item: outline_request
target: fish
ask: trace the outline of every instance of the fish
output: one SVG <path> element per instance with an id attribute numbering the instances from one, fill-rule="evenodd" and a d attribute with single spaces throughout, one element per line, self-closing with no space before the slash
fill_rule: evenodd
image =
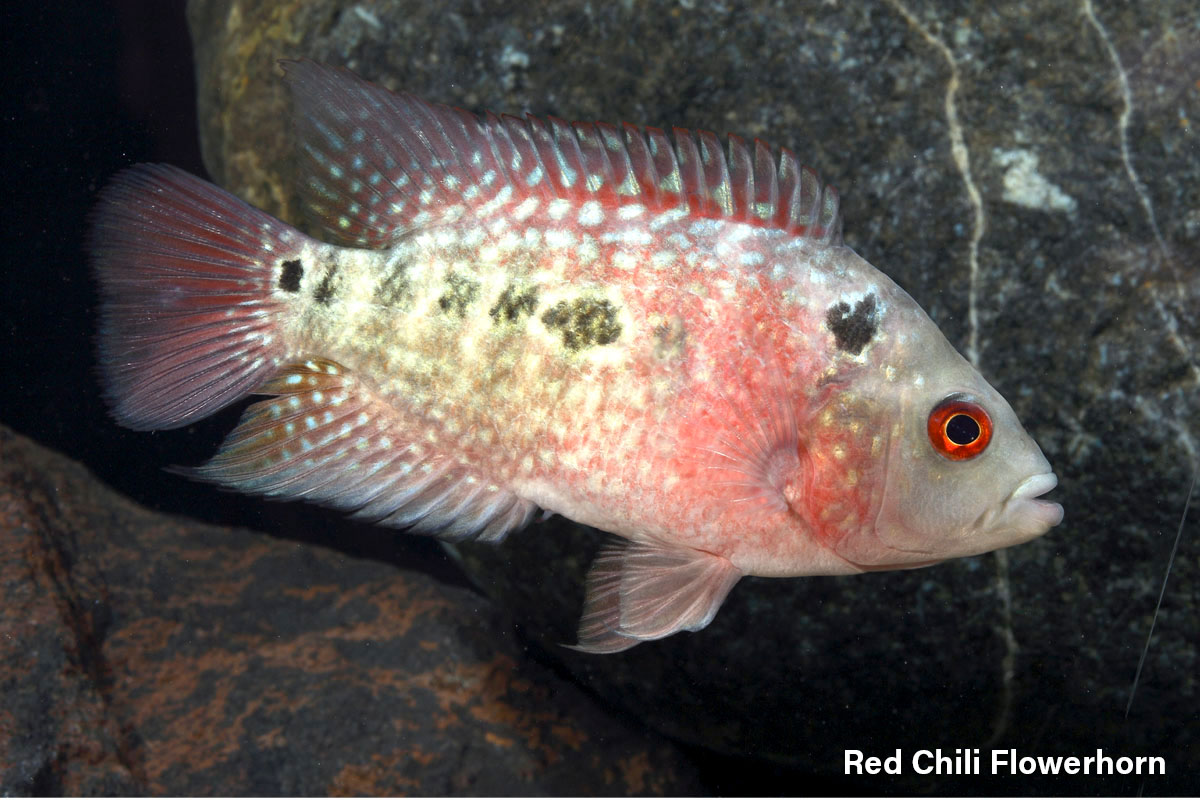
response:
<path id="1" fill-rule="evenodd" d="M 321 238 L 313 238 L 210 183 L 167 164 L 138 164 L 115 176 L 96 203 L 88 247 L 100 290 L 99 363 L 105 395 L 117 423 L 141 431 L 181 427 L 256 394 L 213 458 L 186 473 L 227 489 L 341 509 L 359 519 L 451 541 L 498 541 L 542 515 L 558 514 L 609 533 L 587 576 L 576 649 L 606 654 L 708 625 L 741 576 L 793 577 L 914 568 L 1025 543 L 1061 523 L 1063 507 L 1042 497 L 1058 484 L 1050 465 L 1004 398 L 961 356 L 909 294 L 843 243 L 839 194 L 786 149 L 709 132 L 466 111 L 384 88 L 343 69 L 301 60 L 280 62 L 293 100 L 300 197 Z"/>

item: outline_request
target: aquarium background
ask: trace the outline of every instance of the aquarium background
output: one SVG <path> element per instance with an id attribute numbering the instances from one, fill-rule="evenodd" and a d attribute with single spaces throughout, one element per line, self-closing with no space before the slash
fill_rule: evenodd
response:
<path id="1" fill-rule="evenodd" d="M 3 12 L 6 64 L 4 266 L 0 313 L 0 787 L 6 793 L 832 794 L 1194 794 L 1200 759 L 1198 510 L 1186 524 L 1131 711 L 1124 712 L 1197 458 L 1200 331 L 1200 14 L 1191 3 L 795 3 L 381 3 L 193 2 L 190 36 L 183 2 L 21 4 Z M 1067 521 L 1037 543 L 915 572 L 833 579 L 742 582 L 710 628 L 601 659 L 564 652 L 581 601 L 580 578 L 599 536 L 561 523 L 534 526 L 499 548 L 444 551 L 436 542 L 350 523 L 322 510 L 225 494 L 163 472 L 164 465 L 202 462 L 236 421 L 238 408 L 177 431 L 135 435 L 108 420 L 92 367 L 96 301 L 82 246 L 87 213 L 104 181 L 129 163 L 163 160 L 207 177 L 293 222 L 285 94 L 272 63 L 299 54 L 350 66 L 370 78 L 463 106 L 738 132 L 790 147 L 842 191 L 847 243 L 902 284 L 1009 399 L 1058 472 Z M 840 755 L 849 747 L 884 756 L 902 750 L 1013 747 L 1030 755 L 1162 755 L 1167 777 L 998 776 L 984 775 L 844 777 Z"/>

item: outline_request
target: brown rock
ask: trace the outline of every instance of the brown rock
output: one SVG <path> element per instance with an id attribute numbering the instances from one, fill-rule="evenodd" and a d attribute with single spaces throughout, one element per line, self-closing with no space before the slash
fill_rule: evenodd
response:
<path id="1" fill-rule="evenodd" d="M 487 600 L 420 574 L 310 546 L 149 513 L 98 484 L 84 468 L 0 427 L 0 687 L 0 792 L 7 794 L 654 794 L 696 791 L 693 776 L 677 750 L 601 713 L 579 690 L 525 659 L 506 619 Z"/>

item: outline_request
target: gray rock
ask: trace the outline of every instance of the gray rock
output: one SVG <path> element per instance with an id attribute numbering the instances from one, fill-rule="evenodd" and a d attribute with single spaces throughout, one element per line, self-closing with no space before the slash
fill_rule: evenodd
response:
<path id="1" fill-rule="evenodd" d="M 301 55 L 349 67 L 371 79 L 464 107 L 732 131 L 791 148 L 842 190 L 847 243 L 906 288 L 1014 406 L 1059 473 L 1067 522 L 1042 539 L 1014 550 L 916 571 L 838 579 L 744 580 L 709 629 L 605 657 L 578 656 L 554 645 L 572 641 L 583 573 L 598 535 L 561 522 L 535 526 L 498 549 L 462 548 L 462 558 L 486 592 L 503 600 L 552 657 L 605 697 L 682 740 L 840 775 L 844 749 L 1015 747 L 1030 753 L 1163 755 L 1169 776 L 1144 780 L 1149 792 L 1178 791 L 1200 765 L 1197 522 L 1187 525 L 1128 720 L 1122 717 L 1191 477 L 1200 462 L 1200 160 L 1196 154 L 1200 12 L 1191 0 L 1146 3 L 951 3 L 585 2 L 407 2 L 278 4 L 191 0 L 205 157 L 214 179 L 268 210 L 295 221 L 286 94 L 273 60 Z M 1092 784 L 1020 777 L 992 789 L 1094 791 Z M 906 770 L 904 786 L 978 792 L 979 780 L 919 777 Z M 1095 785 L 1102 791 L 1139 792 L 1142 779 L 1117 777 Z M 236 4 L 239 24 L 225 24 Z"/>

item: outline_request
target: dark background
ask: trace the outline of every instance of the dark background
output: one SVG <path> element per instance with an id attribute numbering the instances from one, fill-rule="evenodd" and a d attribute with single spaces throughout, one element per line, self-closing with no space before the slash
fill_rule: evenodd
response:
<path id="1" fill-rule="evenodd" d="M 0 298 L 0 360 L 5 389 L 0 398 L 0 421 L 42 443 L 84 461 L 123 491 L 160 479 L 152 470 L 130 475 L 121 456 L 135 445 L 133 438 L 108 421 L 93 370 L 96 300 L 85 256 L 86 219 L 99 187 L 122 167 L 141 161 L 167 161 L 203 175 L 195 127 L 195 89 L 182 0 L 116 0 L 112 2 L 13 3 L 2 12 L 6 76 L 11 105 L 5 116 L 5 184 L 10 194 L 4 215 L 4 288 Z"/>

